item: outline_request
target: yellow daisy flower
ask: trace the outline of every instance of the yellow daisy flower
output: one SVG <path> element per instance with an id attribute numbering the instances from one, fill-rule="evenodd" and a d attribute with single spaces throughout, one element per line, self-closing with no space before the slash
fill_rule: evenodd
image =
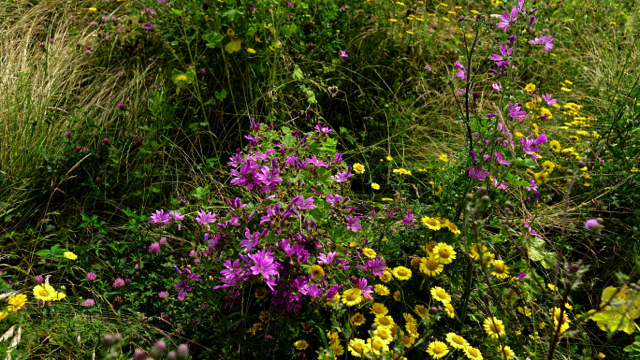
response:
<path id="1" fill-rule="evenodd" d="M 441 229 L 441 226 L 440 222 L 433 218 L 427 217 L 423 217 L 421 220 L 423 225 L 427 226 L 430 229 L 436 231 Z"/>
<path id="2" fill-rule="evenodd" d="M 393 297 L 394 295 L 394 300 L 396 301 L 400 301 L 402 298 L 401 292 L 399 291 L 395 291 Z"/>
<path id="3" fill-rule="evenodd" d="M 446 339 L 447 343 L 453 347 L 455 349 L 459 349 L 463 350 L 470 346 L 470 344 L 462 337 L 452 332 L 451 332 L 446 335 Z"/>
<path id="4" fill-rule="evenodd" d="M 445 311 L 449 316 L 450 318 L 454 318 L 455 316 L 455 312 L 453 306 L 449 303 L 444 305 L 445 309 Z"/>
<path id="5" fill-rule="evenodd" d="M 494 260 L 492 263 L 494 268 L 493 272 L 491 274 L 501 279 L 507 279 L 509 276 L 508 266 L 505 265 L 503 260 Z"/>
<path id="6" fill-rule="evenodd" d="M 433 286 L 435 287 L 431 288 L 430 292 L 433 298 L 434 299 L 443 303 L 444 304 L 450 303 L 451 301 L 451 296 L 442 288 L 437 286 Z"/>
<path id="7" fill-rule="evenodd" d="M 443 357 L 449 352 L 448 348 L 445 343 L 436 340 L 432 342 L 428 345 L 428 349 L 425 351 L 428 353 L 435 359 L 439 359 Z"/>
<path id="8" fill-rule="evenodd" d="M 505 334 L 505 328 L 503 322 L 495 317 L 491 317 L 484 320 L 483 326 L 489 337 L 496 338 L 500 336 Z"/>
<path id="9" fill-rule="evenodd" d="M 342 295 L 342 301 L 345 305 L 350 306 L 356 305 L 360 303 L 363 299 L 362 295 L 362 291 L 358 288 L 351 288 L 353 289 L 346 290 Z"/>
<path id="10" fill-rule="evenodd" d="M 433 255 L 428 258 L 422 258 L 420 264 L 419 270 L 423 273 L 429 276 L 435 276 L 441 273 L 444 267 L 443 264 L 439 263 Z"/>
<path id="11" fill-rule="evenodd" d="M 393 279 L 393 276 L 391 272 L 387 269 L 386 268 L 383 272 L 383 273 L 384 274 L 379 277 L 382 282 L 387 283 Z"/>
<path id="12" fill-rule="evenodd" d="M 8 311 L 16 312 L 21 309 L 26 304 L 27 300 L 27 296 L 23 294 L 19 294 L 13 296 L 8 299 Z"/>
<path id="13" fill-rule="evenodd" d="M 50 301 L 57 300 L 58 294 L 56 290 L 52 286 L 47 283 L 43 283 L 45 284 L 38 285 L 33 289 L 33 293 L 35 298 L 39 300 L 46 301 Z"/>
<path id="14" fill-rule="evenodd" d="M 357 163 L 353 165 L 353 168 L 357 175 L 358 174 L 363 174 L 365 172 L 365 168 L 362 164 L 358 163 Z"/>
<path id="15" fill-rule="evenodd" d="M 422 317 L 427 317 L 429 316 L 428 311 L 429 310 L 422 305 L 416 305 L 414 309 L 414 311 L 420 315 Z"/>
<path id="16" fill-rule="evenodd" d="M 310 345 L 304 340 L 299 340 L 294 343 L 294 347 L 298 350 L 304 350 Z"/>
<path id="17" fill-rule="evenodd" d="M 368 344 L 366 344 L 364 340 L 356 338 L 353 338 L 349 343 L 348 349 L 354 357 L 360 357 L 365 354 L 367 354 L 370 352 L 370 348 Z"/>
<path id="18" fill-rule="evenodd" d="M 377 254 L 376 253 L 373 249 L 369 248 L 364 248 L 363 250 L 363 254 L 367 257 L 371 259 L 372 259 L 376 258 Z"/>
<path id="19" fill-rule="evenodd" d="M 456 253 L 453 249 L 453 247 L 445 243 L 439 243 L 433 250 L 434 255 L 437 261 L 443 264 L 448 264 L 452 262 L 456 257 Z"/>
<path id="20" fill-rule="evenodd" d="M 376 183 L 371 183 L 371 187 L 375 190 L 380 190 L 380 185 Z"/>
<path id="21" fill-rule="evenodd" d="M 498 346 L 497 350 L 500 354 L 501 352 L 501 358 L 508 360 L 514 358 L 515 356 L 515 352 L 508 346 Z"/>
<path id="22" fill-rule="evenodd" d="M 380 338 L 386 345 L 390 344 L 394 338 L 389 328 L 382 326 L 381 328 L 380 326 L 375 330 L 373 332 L 374 336 Z"/>
<path id="23" fill-rule="evenodd" d="M 380 284 L 375 284 L 374 286 L 374 290 L 376 294 L 383 296 L 386 296 L 390 294 L 390 292 L 388 288 L 384 285 Z"/>
<path id="24" fill-rule="evenodd" d="M 534 84 L 530 83 L 526 85 L 524 89 L 525 89 L 525 91 L 530 93 L 534 91 L 536 88 L 536 86 Z"/>
<path id="25" fill-rule="evenodd" d="M 388 314 L 388 310 L 384 304 L 380 303 L 374 303 L 371 308 L 371 313 L 375 315 L 376 317 L 380 315 L 384 315 Z"/>
<path id="26" fill-rule="evenodd" d="M 359 313 L 357 313 L 351 317 L 351 321 L 353 322 L 354 326 L 359 326 L 364 324 L 366 320 L 363 314 L 362 314 L 358 312 Z"/>
<path id="27" fill-rule="evenodd" d="M 388 346 L 383 340 L 378 337 L 375 337 L 367 339 L 367 345 L 369 346 L 371 353 L 378 355 L 381 354 L 385 353 L 389 351 L 389 347 Z"/>
<path id="28" fill-rule="evenodd" d="M 312 265 L 310 268 L 309 273 L 311 275 L 314 277 L 321 277 L 325 275 L 324 271 L 321 266 L 316 265 Z"/>
<path id="29" fill-rule="evenodd" d="M 374 321 L 379 327 L 385 327 L 389 329 L 393 327 L 394 327 L 395 323 L 392 317 L 388 315 L 377 315 Z"/>
<path id="30" fill-rule="evenodd" d="M 412 275 L 412 271 L 411 270 L 407 268 L 402 266 L 399 266 L 395 268 L 394 267 L 393 272 L 394 276 L 400 280 L 408 280 L 410 279 Z"/>
<path id="31" fill-rule="evenodd" d="M 465 354 L 469 360 L 481 360 L 484 358 L 483 357 L 479 350 L 475 348 L 471 347 L 468 347 L 468 348 L 464 350 Z"/>

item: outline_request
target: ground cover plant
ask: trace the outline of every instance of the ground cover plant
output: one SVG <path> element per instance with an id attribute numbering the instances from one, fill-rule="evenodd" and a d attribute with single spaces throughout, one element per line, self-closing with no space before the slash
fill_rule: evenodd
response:
<path id="1" fill-rule="evenodd" d="M 638 175 L 638 7 L 631 1 L 484 1 L 464 2 L 326 1 L 304 2 L 201 0 L 51 2 L 9 2 L 1 9 L 0 192 L 0 356 L 6 358 L 219 359 L 627 359 L 640 357 L 637 319 L 640 315 Z"/>

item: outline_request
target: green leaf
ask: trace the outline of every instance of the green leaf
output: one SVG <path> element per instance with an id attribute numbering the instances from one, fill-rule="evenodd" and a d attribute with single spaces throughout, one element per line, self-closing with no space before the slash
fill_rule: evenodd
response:
<path id="1" fill-rule="evenodd" d="M 44 249 L 37 252 L 35 253 L 38 255 L 44 257 L 48 257 L 51 253 L 51 251 L 46 249 Z"/>
<path id="2" fill-rule="evenodd" d="M 191 194 L 192 196 L 200 200 L 204 200 L 208 195 L 210 193 L 210 189 L 207 187 L 203 188 L 201 187 L 197 187 Z"/>
<path id="3" fill-rule="evenodd" d="M 296 65 L 292 74 L 293 79 L 296 80 L 303 80 L 304 78 L 304 76 L 299 66 L 297 65 Z"/>
<path id="4" fill-rule="evenodd" d="M 183 10 L 172 9 L 171 12 L 171 14 L 175 16 L 179 16 L 182 15 L 183 11 Z"/>
<path id="5" fill-rule="evenodd" d="M 222 14 L 222 16 L 226 19 L 231 22 L 233 22 L 237 16 L 242 16 L 243 14 L 242 12 L 236 9 L 230 9 Z"/>
<path id="6" fill-rule="evenodd" d="M 224 89 L 219 92 L 217 91 L 216 90 L 214 94 L 217 100 L 218 99 L 220 101 L 224 100 L 227 96 L 227 93 L 225 89 Z"/>
<path id="7" fill-rule="evenodd" d="M 203 40 L 204 40 L 208 43 L 205 45 L 209 48 L 217 48 L 222 47 L 222 41 L 224 38 L 224 36 L 220 34 L 213 31 L 209 31 L 202 35 Z"/>
<path id="8" fill-rule="evenodd" d="M 216 99 L 214 98 L 210 98 L 206 103 L 205 101 L 205 105 L 215 105 L 216 101 Z"/>

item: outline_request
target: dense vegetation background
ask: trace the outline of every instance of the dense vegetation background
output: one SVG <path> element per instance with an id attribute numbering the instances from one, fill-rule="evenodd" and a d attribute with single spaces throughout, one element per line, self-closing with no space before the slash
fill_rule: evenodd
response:
<path id="1" fill-rule="evenodd" d="M 638 282 L 640 199 L 638 164 L 640 9 L 634 1 L 414 1 L 132 0 L 52 1 L 3 1 L 0 14 L 0 295 L 0 354 L 10 358 L 131 358 L 136 347 L 148 350 L 161 338 L 171 350 L 186 342 L 194 359 L 357 357 L 357 340 L 368 341 L 369 358 L 439 358 L 624 359 L 640 356 Z M 258 248 L 275 252 L 279 283 L 270 285 L 269 275 L 255 272 L 220 290 L 224 260 L 244 259 L 249 268 Z M 274 211 L 272 200 L 294 209 L 300 222 L 286 221 L 291 214 L 279 213 L 283 223 L 264 225 L 260 217 Z M 440 353 L 448 333 L 461 334 L 469 344 Z M 350 262 L 350 269 L 319 262 L 332 251 Z M 295 260 L 282 242 L 282 234 L 308 254 Z M 261 244 L 252 250 L 236 244 L 258 231 Z M 280 297 L 287 290 L 301 308 L 281 309 Z M 309 283 L 327 290 L 322 301 L 304 292 Z M 381 324 L 375 309 L 381 304 L 394 326 Z M 241 169 L 238 158 L 267 168 L 258 181 L 261 168 Z M 436 247 L 457 253 L 454 261 L 443 261 Z M 327 195 L 351 199 L 335 206 Z M 380 261 L 389 270 L 379 271 L 368 260 Z M 125 339 L 105 341 L 104 335 L 118 333 Z M 427 270 L 431 258 L 444 272 Z M 339 287 L 338 300 L 332 302 L 331 286 Z M 366 283 L 375 287 L 371 306 Z M 177 216 L 158 213 L 159 209 L 179 211 Z M 390 330 L 388 342 L 376 327 Z M 486 320 L 499 318 L 504 330 Z M 495 163 L 500 152 L 509 164 Z M 448 299 L 433 291 L 446 288 Z M 210 221 L 192 221 L 211 213 Z M 52 296 L 38 298 L 41 288 Z"/>

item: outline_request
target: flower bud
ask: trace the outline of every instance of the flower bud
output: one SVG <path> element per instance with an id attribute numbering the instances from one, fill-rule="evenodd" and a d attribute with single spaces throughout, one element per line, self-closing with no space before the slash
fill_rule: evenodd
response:
<path id="1" fill-rule="evenodd" d="M 482 186 L 480 187 L 479 187 L 476 193 L 476 195 L 480 197 L 484 196 L 487 192 L 487 188 L 483 186 Z"/>
<path id="2" fill-rule="evenodd" d="M 376 323 L 374 323 L 371 325 L 371 329 L 373 330 L 376 330 L 378 326 Z"/>
<path id="3" fill-rule="evenodd" d="M 471 202 L 473 199 L 473 195 L 471 194 L 466 194 L 465 199 L 466 202 Z"/>
<path id="4" fill-rule="evenodd" d="M 147 356 L 145 352 L 142 350 L 138 348 L 134 350 L 134 359 L 137 360 L 146 360 Z"/>
<path id="5" fill-rule="evenodd" d="M 160 359 L 165 351 L 166 349 L 166 344 L 164 341 L 160 340 L 153 346 L 150 352 L 150 356 L 154 358 L 155 359 Z"/>
<path id="6" fill-rule="evenodd" d="M 115 340 L 114 336 L 109 334 L 108 334 L 104 336 L 103 341 L 106 346 L 110 346 L 114 344 Z"/>
<path id="7" fill-rule="evenodd" d="M 506 201 L 505 204 L 505 209 L 512 209 L 513 207 L 513 203 L 512 205 L 511 201 Z"/>
<path id="8" fill-rule="evenodd" d="M 175 351 L 170 351 L 167 355 L 167 360 L 175 360 L 177 355 Z"/>
<path id="9" fill-rule="evenodd" d="M 587 165 L 587 161 L 588 161 L 587 157 L 584 157 L 580 159 L 577 164 L 579 168 L 583 168 L 584 167 Z"/>
<path id="10" fill-rule="evenodd" d="M 491 202 L 490 201 L 490 200 L 489 196 L 485 195 L 481 197 L 481 201 L 486 204 L 487 203 Z"/>
<path id="11" fill-rule="evenodd" d="M 187 345 L 186 344 L 182 344 L 178 346 L 176 354 L 177 354 L 177 357 L 175 357 L 179 360 L 187 360 L 189 356 L 189 349 Z"/>
<path id="12" fill-rule="evenodd" d="M 118 333 L 118 334 L 115 335 L 115 342 L 117 343 L 121 343 L 123 339 L 122 335 Z"/>
<path id="13" fill-rule="evenodd" d="M 437 314 L 439 312 L 438 307 L 433 307 L 431 308 L 430 309 L 430 313 L 433 314 Z"/>

